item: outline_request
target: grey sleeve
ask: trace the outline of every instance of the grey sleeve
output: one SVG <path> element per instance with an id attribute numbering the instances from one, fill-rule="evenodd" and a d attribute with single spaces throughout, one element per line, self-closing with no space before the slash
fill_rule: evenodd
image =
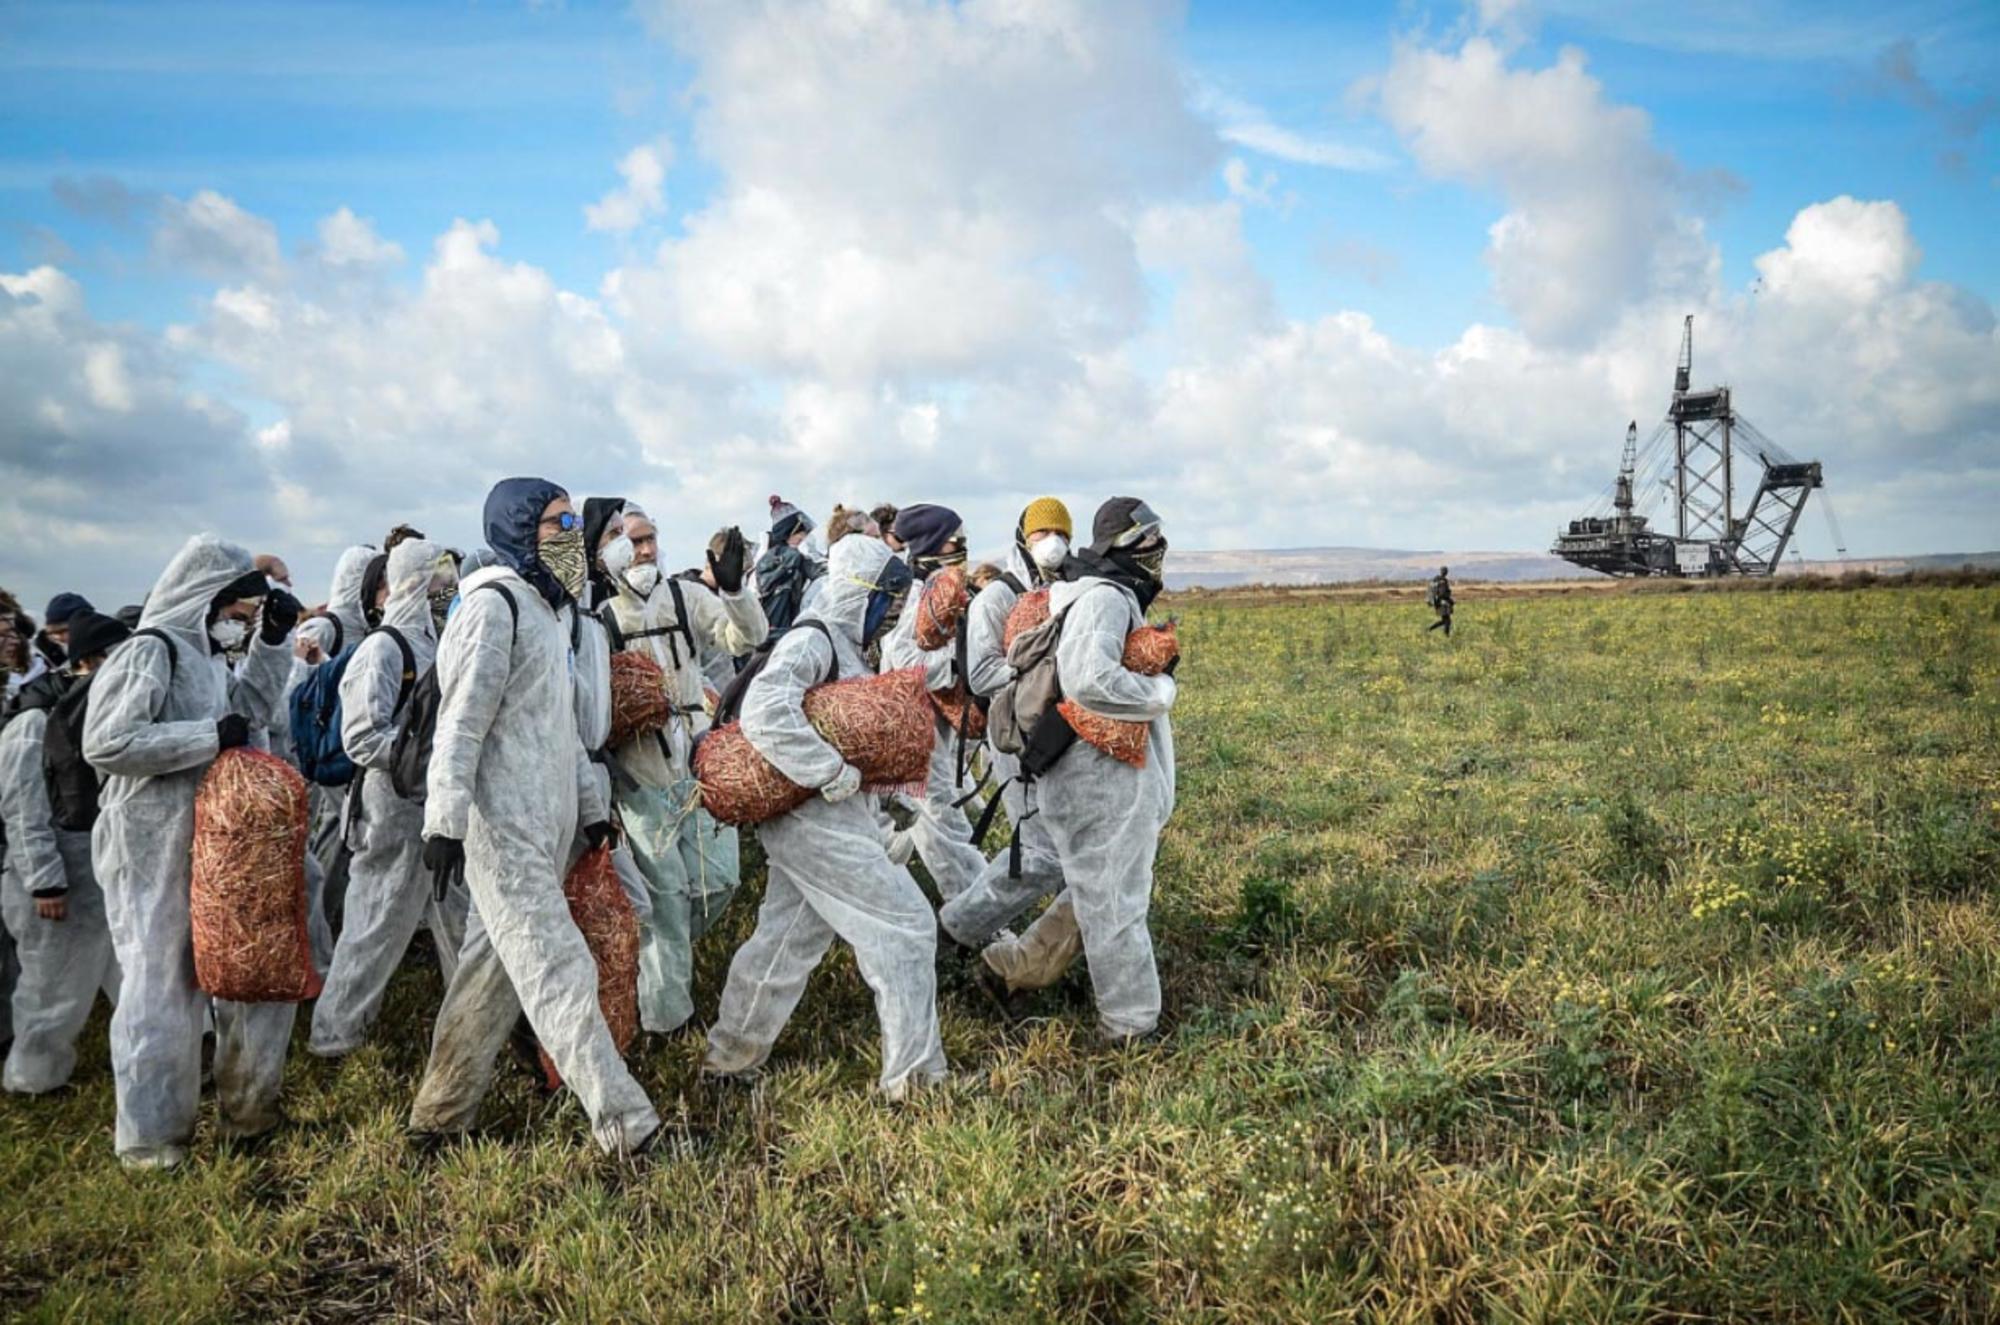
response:
<path id="1" fill-rule="evenodd" d="M 980 593 L 971 603 L 967 637 L 968 651 L 969 686 L 975 695 L 992 696 L 1013 679 L 1012 669 L 1008 666 L 1003 645 L 1005 624 L 1019 598 L 1007 583 L 996 581 Z"/>
<path id="2" fill-rule="evenodd" d="M 514 617 L 499 592 L 474 594 L 463 601 L 446 630 L 436 661 L 440 694 L 440 709 L 427 780 L 424 837 L 443 836 L 462 840 L 466 834 L 480 753 L 511 676 L 514 639 Z"/>
<path id="3" fill-rule="evenodd" d="M 358 767 L 387 769 L 397 733 L 396 703 L 402 687 L 403 664 L 401 649 L 385 631 L 368 637 L 357 649 L 344 672 L 339 689 L 342 715 L 341 743 L 348 756 Z"/>
<path id="4" fill-rule="evenodd" d="M 12 876 L 33 896 L 54 896 L 66 892 L 68 886 L 44 776 L 44 738 L 49 714 L 36 708 L 16 716 L 0 736 L 0 818 L 4 818 L 6 859 Z"/>
<path id="5" fill-rule="evenodd" d="M 216 723 L 210 719 L 159 721 L 155 718 L 167 702 L 172 678 L 170 647 L 160 638 L 141 636 L 114 650 L 93 682 L 84 735 L 84 759 L 103 774 L 136 777 L 156 776 L 201 767 L 213 761 L 219 751 Z M 182 665 L 206 666 L 207 659 L 185 658 Z"/>

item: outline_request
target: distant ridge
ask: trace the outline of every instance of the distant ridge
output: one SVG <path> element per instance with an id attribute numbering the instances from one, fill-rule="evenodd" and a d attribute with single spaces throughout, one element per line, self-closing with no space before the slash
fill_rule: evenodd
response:
<path id="1" fill-rule="evenodd" d="M 1454 579 L 1510 582 L 1545 580 L 1604 579 L 1547 554 L 1524 552 L 1411 550 L 1329 547 L 1267 550 L 1171 552 L 1166 577 L 1170 588 L 1222 588 L 1253 584 L 1295 585 L 1377 581 L 1427 580 L 1442 565 L 1450 566 Z M 1989 552 L 1793 562 L 1782 567 L 1781 574 L 1808 572 L 1837 574 L 1844 570 L 1892 574 L 1922 569 L 1948 569 L 1967 565 L 2000 569 L 2000 551 Z"/>

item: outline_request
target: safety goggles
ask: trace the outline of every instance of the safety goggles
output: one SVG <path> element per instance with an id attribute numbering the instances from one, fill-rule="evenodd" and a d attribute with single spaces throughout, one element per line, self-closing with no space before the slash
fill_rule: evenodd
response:
<path id="1" fill-rule="evenodd" d="M 1162 523 L 1159 516 L 1146 504 L 1141 502 L 1131 511 L 1128 527 L 1113 540 L 1112 547 L 1130 549 L 1157 538 Z"/>

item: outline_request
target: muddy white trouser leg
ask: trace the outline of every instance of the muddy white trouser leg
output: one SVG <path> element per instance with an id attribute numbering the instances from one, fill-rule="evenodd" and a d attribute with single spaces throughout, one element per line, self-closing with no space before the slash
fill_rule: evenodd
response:
<path id="1" fill-rule="evenodd" d="M 917 854 L 945 899 L 952 899 L 972 884 L 987 862 L 972 842 L 972 826 L 963 810 L 952 803 L 972 788 L 957 786 L 956 736 L 940 722 L 924 793 L 913 800 L 916 817 L 909 831 Z"/>
<path id="2" fill-rule="evenodd" d="M 351 860 L 343 928 L 312 1016 L 310 1051 L 321 1056 L 338 1056 L 359 1048 L 376 1019 L 389 984 L 427 910 L 432 893 L 430 877 L 421 864 L 422 808 L 396 797 L 386 775 L 372 769 L 365 774 L 362 823 L 355 830 L 360 843 Z"/>
<path id="3" fill-rule="evenodd" d="M 117 969 L 100 891 L 88 871 L 89 835 L 73 833 L 61 843 L 70 883 L 64 920 L 43 919 L 26 889 L 11 873 L 5 876 L 0 904 L 6 926 L 15 935 L 20 972 L 12 996 L 13 1041 L 0 1081 L 10 1093 L 44 1093 L 68 1083 L 76 1064 L 76 1042 L 102 988 L 115 999 Z"/>
<path id="4" fill-rule="evenodd" d="M 1047 988 L 1060 980 L 1084 950 L 1070 895 L 1064 891 L 1021 936 L 1003 935 L 983 949 L 982 961 L 1005 980 L 1010 991 L 1021 992 Z"/>
<path id="5" fill-rule="evenodd" d="M 878 1085 L 890 1097 L 900 1097 L 912 1083 L 939 1078 L 946 1072 L 935 1003 L 935 921 L 928 904 L 906 870 L 889 864 L 869 808 L 852 800 L 833 806 L 816 799 L 760 829 L 770 864 L 770 879 L 756 931 L 733 959 L 705 1065 L 712 1072 L 736 1073 L 760 1066 L 795 1007 L 808 977 L 837 934 L 854 948 L 858 969 L 874 994 L 883 1043 L 883 1065 Z"/>
<path id="6" fill-rule="evenodd" d="M 282 1121 L 277 1105 L 291 1032 L 298 1007 L 291 1003 L 243 1004 L 214 1000 L 217 1040 L 214 1076 L 222 1135 L 242 1138 L 261 1135 Z"/>

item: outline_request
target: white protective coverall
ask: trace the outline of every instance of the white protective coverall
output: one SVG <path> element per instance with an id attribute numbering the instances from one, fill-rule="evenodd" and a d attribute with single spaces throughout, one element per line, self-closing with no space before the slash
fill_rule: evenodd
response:
<path id="1" fill-rule="evenodd" d="M 561 887 L 576 827 L 604 819 L 607 812 L 597 775 L 578 736 L 568 620 L 511 568 L 494 565 L 469 577 L 437 651 L 441 705 L 429 771 L 423 834 L 462 840 L 472 907 L 463 948 L 437 1020 L 429 1063 L 413 1107 L 410 1126 L 423 1133 L 468 1131 L 492 1080 L 497 1059 L 521 1011 L 588 1114 L 595 1140 L 610 1152 L 641 1146 L 659 1126 L 657 1113 L 622 1061 L 598 1004 L 596 963 L 569 914 Z M 501 596 L 504 590 L 516 602 L 519 624 Z"/>
<path id="2" fill-rule="evenodd" d="M 37 1094 L 56 1089 L 68 1082 L 76 1064 L 76 1043 L 100 989 L 115 1006 L 120 981 L 101 891 L 91 866 L 91 832 L 65 830 L 54 824 L 42 757 L 49 712 L 36 707 L 19 713 L 0 734 L 0 813 L 5 819 L 6 867 L 0 878 L 0 912 L 16 942 L 20 972 L 12 996 L 13 1041 L 0 1082 L 10 1092 Z M 67 913 L 61 921 L 43 918 L 36 909 L 37 898 L 64 897 Z"/>
<path id="3" fill-rule="evenodd" d="M 611 730 L 610 641 L 601 621 L 588 611 L 575 620 L 572 693 L 578 735 L 588 757 L 592 791 L 580 804 L 597 807 L 596 812 L 579 820 L 566 856 L 565 871 L 588 849 L 581 830 L 609 815 L 612 802 L 612 776 L 603 754 Z M 613 868 L 631 904 L 643 933 L 650 921 L 651 893 L 627 842 L 620 840 L 612 849 Z M 571 608 L 561 614 L 566 631 L 571 627 Z"/>
<path id="4" fill-rule="evenodd" d="M 954 804 L 974 788 L 969 774 L 962 786 L 958 777 L 959 734 L 934 714 L 935 735 L 928 779 L 922 796 L 902 798 L 916 813 L 909 831 L 910 841 L 946 902 L 968 889 L 987 863 L 972 839 L 972 825 L 964 811 Z M 925 651 L 916 644 L 914 633 L 923 581 L 914 586 L 893 629 L 882 639 L 879 670 L 884 673 L 916 667 L 924 668 L 928 688 L 947 691 L 956 683 L 956 640 L 938 649 Z"/>
<path id="5" fill-rule="evenodd" d="M 1079 740 L 1038 780 L 1041 813 L 1061 861 L 1093 983 L 1102 1032 L 1115 1040 L 1148 1034 L 1158 1025 L 1161 995 L 1147 920 L 1158 839 L 1174 805 L 1175 761 L 1169 716 L 1177 691 L 1171 676 L 1143 676 L 1125 669 L 1122 660 L 1128 634 L 1145 623 L 1136 596 L 1109 580 L 1088 578 L 1051 587 L 1051 612 L 1064 617 L 1056 658 L 1062 693 L 1086 709 L 1106 717 L 1151 724 L 1146 767 L 1138 770 Z"/>
<path id="6" fill-rule="evenodd" d="M 383 628 L 362 638 L 341 680 L 342 744 L 362 780 L 359 822 L 349 826 L 353 847 L 343 926 L 312 1020 L 311 1053 L 337 1058 L 359 1047 L 377 1016 L 388 985 L 415 932 L 428 915 L 445 981 L 449 983 L 464 932 L 464 901 L 461 895 L 455 907 L 435 901 L 431 877 L 421 864 L 423 805 L 396 795 L 388 769 L 404 710 L 420 678 L 432 668 L 438 647 L 427 592 L 445 549 L 425 540 L 407 540 L 389 554 Z M 412 673 L 405 683 L 405 658 L 392 631 L 409 644 Z"/>
<path id="7" fill-rule="evenodd" d="M 91 852 L 122 974 L 121 995 L 111 1021 L 110 1044 L 117 1100 L 116 1149 L 128 1163 L 168 1165 L 180 1162 L 194 1131 L 200 1091 L 203 1014 L 211 1002 L 195 983 L 190 914 L 194 795 L 218 751 L 217 720 L 237 712 L 252 726 L 269 726 L 290 669 L 291 639 L 269 645 L 255 626 L 244 664 L 233 677 L 206 630 L 213 597 L 253 569 L 249 552 L 209 535 L 196 535 L 174 556 L 151 591 L 139 628 L 160 630 L 173 641 L 174 654 L 160 639 L 138 635 L 112 652 L 93 683 L 82 753 L 106 779 Z M 218 1038 L 214 1074 L 224 1134 L 254 1136 L 279 1122 L 276 1100 L 296 1004 L 237 1004 L 212 1002 Z"/>
<path id="8" fill-rule="evenodd" d="M 343 917 L 351 855 L 342 828 L 347 789 L 308 783 L 312 820 L 308 841 L 309 922 L 316 964 L 326 970 L 333 956 L 335 919 Z M 358 545 L 345 549 L 335 564 L 325 614 L 300 623 L 294 638 L 317 644 L 328 661 L 346 648 L 358 646 L 368 631 L 361 594 L 366 569 L 379 550 L 369 545 Z M 281 756 L 291 760 L 289 696 L 314 668 L 294 657 L 287 685 L 286 702 L 280 705 L 271 738 Z"/>
<path id="9" fill-rule="evenodd" d="M 936 919 L 908 870 L 889 862 L 866 794 L 852 794 L 835 803 L 820 797 L 758 827 L 768 861 L 768 883 L 755 931 L 734 956 L 710 1042 L 704 1070 L 724 1076 L 754 1071 L 766 1061 L 813 971 L 837 936 L 852 945 L 859 970 L 874 995 L 884 1045 L 879 1087 L 893 1099 L 947 1072 L 935 1002 Z M 787 777 L 803 787 L 824 788 L 846 775 L 846 761 L 809 725 L 801 706 L 806 691 L 826 680 L 837 658 L 841 676 L 864 674 L 863 632 L 867 601 L 891 555 L 884 542 L 852 535 L 833 545 L 824 592 L 804 617 L 825 622 L 832 639 L 809 627 L 786 631 L 745 696 L 741 728 L 754 747 Z"/>
<path id="10" fill-rule="evenodd" d="M 710 726 L 704 706 L 702 656 L 716 652 L 728 657 L 749 653 L 766 640 L 769 626 L 757 595 L 748 589 L 723 595 L 698 582 L 660 579 L 650 595 L 642 596 L 624 580 L 633 553 L 630 541 L 621 537 L 607 547 L 603 561 L 619 591 L 606 605 L 628 650 L 649 657 L 661 667 L 674 708 L 666 731 L 636 737 L 612 753 L 634 785 L 615 792 L 626 840 L 650 892 L 651 912 L 640 951 L 639 1004 L 642 1027 L 657 1033 L 673 1032 L 692 1016 L 692 946 L 727 906 L 741 881 L 737 829 L 718 823 L 702 806 L 689 761 L 695 739 Z M 686 612 L 685 624 L 676 606 L 676 593 Z"/>
<path id="11" fill-rule="evenodd" d="M 988 746 L 987 757 L 994 776 L 1001 780 L 1003 802 L 1009 821 L 1021 834 L 1021 876 L 1011 877 L 1012 852 L 1005 843 L 966 890 L 949 900 L 940 913 L 940 921 L 953 938 L 966 945 L 981 945 L 1037 900 L 1063 891 L 1062 867 L 1046 822 L 1038 812 L 1039 787 L 1022 785 L 1018 757 Z M 974 599 L 968 611 L 968 666 L 972 691 L 988 698 L 1014 679 L 1004 646 L 1004 627 L 1020 596 L 1005 579 L 995 579 Z M 1047 956 L 1056 964 L 1050 977 L 1059 976 L 1077 951 L 1072 927 L 1066 942 L 1056 945 Z M 1038 581 L 1017 549 L 1010 552 L 1006 570 L 1025 586 L 1034 587 Z M 1005 935 L 1005 943 L 1018 944 L 1019 940 Z"/>

